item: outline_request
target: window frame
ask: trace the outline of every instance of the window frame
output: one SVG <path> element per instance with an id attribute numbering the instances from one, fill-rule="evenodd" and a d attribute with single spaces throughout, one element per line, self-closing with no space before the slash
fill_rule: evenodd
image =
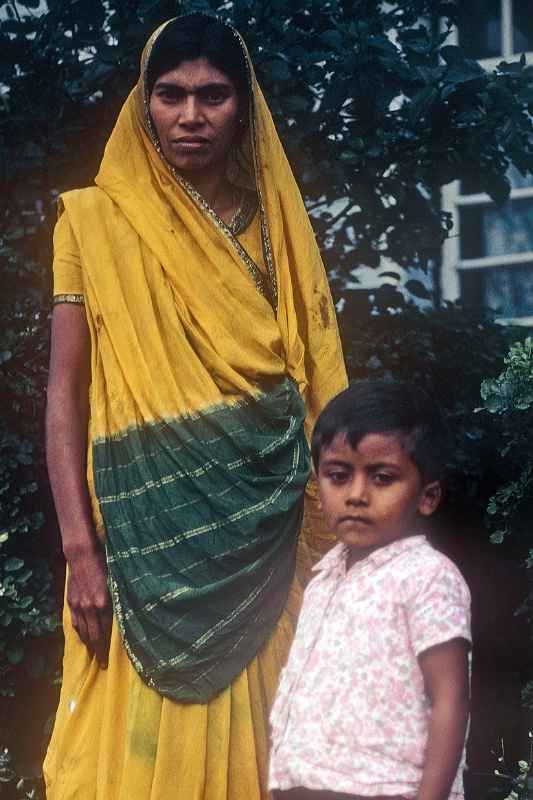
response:
<path id="1" fill-rule="evenodd" d="M 442 300 L 455 302 L 461 295 L 461 273 L 465 271 L 517 266 L 533 262 L 533 250 L 520 253 L 511 253 L 495 256 L 487 256 L 471 259 L 461 258 L 461 245 L 460 214 L 462 207 L 492 205 L 493 202 L 487 193 L 462 194 L 459 179 L 443 187 L 441 191 L 442 208 L 451 215 L 452 227 L 442 249 L 441 282 Z M 486 71 L 493 71 L 502 60 L 517 60 L 521 54 L 513 52 L 513 0 L 500 0 L 502 36 L 502 52 L 500 56 L 477 60 Z M 533 199 L 533 186 L 511 189 L 509 200 Z M 516 324 L 531 325 L 533 321 L 533 316 L 527 317 L 499 317 L 499 321 Z M 459 32 L 455 26 L 450 33 L 449 44 L 459 45 Z M 533 64 L 533 50 L 524 53 L 527 64 Z"/>

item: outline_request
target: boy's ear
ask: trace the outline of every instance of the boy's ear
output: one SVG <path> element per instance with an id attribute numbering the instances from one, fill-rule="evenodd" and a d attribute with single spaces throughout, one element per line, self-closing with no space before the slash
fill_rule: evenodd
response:
<path id="1" fill-rule="evenodd" d="M 422 490 L 418 506 L 418 512 L 424 516 L 429 516 L 436 510 L 442 498 L 442 486 L 440 481 L 434 481 L 425 485 Z"/>

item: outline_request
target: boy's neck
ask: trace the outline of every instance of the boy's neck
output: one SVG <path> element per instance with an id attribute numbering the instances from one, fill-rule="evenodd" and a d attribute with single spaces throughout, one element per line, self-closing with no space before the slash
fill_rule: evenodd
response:
<path id="1" fill-rule="evenodd" d="M 374 547 L 364 548 L 357 548 L 348 546 L 348 550 L 346 560 L 346 571 L 350 570 L 352 566 L 364 560 L 371 554 L 391 545 L 396 542 L 404 540 L 421 534 L 421 531 L 415 529 L 384 544 L 378 545 Z"/>

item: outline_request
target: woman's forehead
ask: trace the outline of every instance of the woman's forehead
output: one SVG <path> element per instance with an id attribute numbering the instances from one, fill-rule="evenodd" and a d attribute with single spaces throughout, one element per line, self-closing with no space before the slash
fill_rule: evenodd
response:
<path id="1" fill-rule="evenodd" d="M 205 57 L 189 60 L 184 60 L 171 69 L 166 71 L 158 76 L 154 85 L 156 87 L 162 84 L 170 84 L 182 88 L 187 91 L 195 91 L 206 86 L 217 85 L 227 86 L 234 89 L 235 88 L 232 80 L 228 75 L 216 67 Z"/>

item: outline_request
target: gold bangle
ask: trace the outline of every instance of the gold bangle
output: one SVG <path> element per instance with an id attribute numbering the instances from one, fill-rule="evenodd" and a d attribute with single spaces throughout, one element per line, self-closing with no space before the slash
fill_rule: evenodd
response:
<path id="1" fill-rule="evenodd" d="M 83 305 L 85 302 L 83 294 L 58 294 L 53 297 L 53 306 L 63 303 L 70 303 Z"/>

